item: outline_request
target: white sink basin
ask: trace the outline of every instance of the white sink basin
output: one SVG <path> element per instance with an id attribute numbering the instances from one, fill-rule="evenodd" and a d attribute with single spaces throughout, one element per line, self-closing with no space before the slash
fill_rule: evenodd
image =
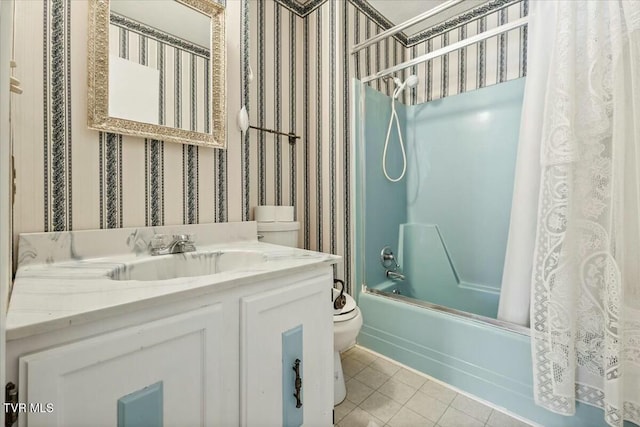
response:
<path id="1" fill-rule="evenodd" d="M 266 261 L 266 257 L 262 252 L 252 251 L 218 251 L 216 252 L 197 252 L 156 256 L 125 264 L 111 272 L 110 277 L 114 280 L 127 280 L 150 281 L 164 280 L 177 278 L 209 275 L 249 268 Z"/>

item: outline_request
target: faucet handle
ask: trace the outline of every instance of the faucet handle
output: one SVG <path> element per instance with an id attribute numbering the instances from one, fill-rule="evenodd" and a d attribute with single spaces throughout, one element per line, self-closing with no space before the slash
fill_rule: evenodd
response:
<path id="1" fill-rule="evenodd" d="M 192 234 L 175 234 L 177 235 L 173 235 L 173 240 L 176 241 L 188 243 L 193 243 L 194 235 Z"/>
<path id="2" fill-rule="evenodd" d="M 158 249 L 166 247 L 170 244 L 171 241 L 171 237 L 165 234 L 155 234 L 151 239 L 149 245 L 152 249 Z"/>
<path id="3" fill-rule="evenodd" d="M 382 250 L 380 254 L 380 261 L 382 265 L 386 270 L 397 271 L 400 267 L 396 260 L 395 256 L 390 246 L 385 246 Z"/>

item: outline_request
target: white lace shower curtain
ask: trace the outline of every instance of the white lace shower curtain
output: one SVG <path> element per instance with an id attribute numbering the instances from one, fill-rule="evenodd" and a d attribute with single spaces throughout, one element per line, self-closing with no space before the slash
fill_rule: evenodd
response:
<path id="1" fill-rule="evenodd" d="M 544 108 L 541 145 L 541 174 L 537 232 L 533 262 L 531 305 L 531 326 L 535 398 L 537 403 L 555 412 L 568 415 L 575 413 L 575 399 L 604 408 L 605 421 L 612 426 L 622 426 L 624 419 L 640 424 L 640 1 L 614 1 L 571 0 L 556 2 L 555 17 L 540 17 L 536 19 L 555 19 L 555 45 L 536 48 L 552 50 L 547 84 Z"/>

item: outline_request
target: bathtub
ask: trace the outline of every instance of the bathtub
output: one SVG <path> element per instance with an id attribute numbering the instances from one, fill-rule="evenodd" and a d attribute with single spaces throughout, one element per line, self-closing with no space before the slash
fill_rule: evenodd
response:
<path id="1" fill-rule="evenodd" d="M 415 299 L 407 295 L 393 293 L 399 287 L 396 282 L 384 280 L 378 284 L 360 289 L 357 301 L 364 318 L 364 324 L 358 339 L 359 344 L 498 406 L 544 426 L 604 427 L 603 410 L 578 402 L 576 416 L 566 417 L 554 414 L 536 406 L 533 399 L 532 367 L 529 328 Z"/>
<path id="2" fill-rule="evenodd" d="M 464 319 L 490 325 L 522 335 L 529 336 L 529 328 L 490 317 L 485 316 L 460 310 L 443 305 L 437 304 L 418 298 L 409 291 L 413 287 L 407 285 L 405 281 L 386 280 L 373 287 L 366 289 L 370 294 L 382 296 L 400 302 L 411 305 L 454 315 Z"/>

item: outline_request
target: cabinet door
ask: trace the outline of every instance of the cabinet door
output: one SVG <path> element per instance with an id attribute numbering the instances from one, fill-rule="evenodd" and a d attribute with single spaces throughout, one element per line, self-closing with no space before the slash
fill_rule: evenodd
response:
<path id="1" fill-rule="evenodd" d="M 222 326 L 222 305 L 216 304 L 179 315 L 87 339 L 29 355 L 20 358 L 20 400 L 32 404 L 42 403 L 41 412 L 29 412 L 20 415 L 21 426 L 48 426 L 81 427 L 92 426 L 127 427 L 131 420 L 156 424 L 159 420 L 166 426 L 205 426 L 222 425 L 222 383 L 220 373 L 220 359 L 223 355 L 221 334 Z"/>
<path id="2" fill-rule="evenodd" d="M 241 425 L 246 426 L 280 426 L 287 425 L 326 426 L 332 424 L 333 397 L 333 326 L 330 296 L 332 277 L 329 269 L 326 274 L 241 299 Z M 295 378 L 293 364 L 285 360 L 300 358 L 302 386 L 301 395 L 302 407 L 297 410 L 302 412 L 285 422 L 285 411 L 295 409 L 296 401 L 291 392 Z M 285 353 L 296 350 L 298 344 L 300 348 L 299 356 Z M 290 380 L 292 384 L 283 384 Z"/>

